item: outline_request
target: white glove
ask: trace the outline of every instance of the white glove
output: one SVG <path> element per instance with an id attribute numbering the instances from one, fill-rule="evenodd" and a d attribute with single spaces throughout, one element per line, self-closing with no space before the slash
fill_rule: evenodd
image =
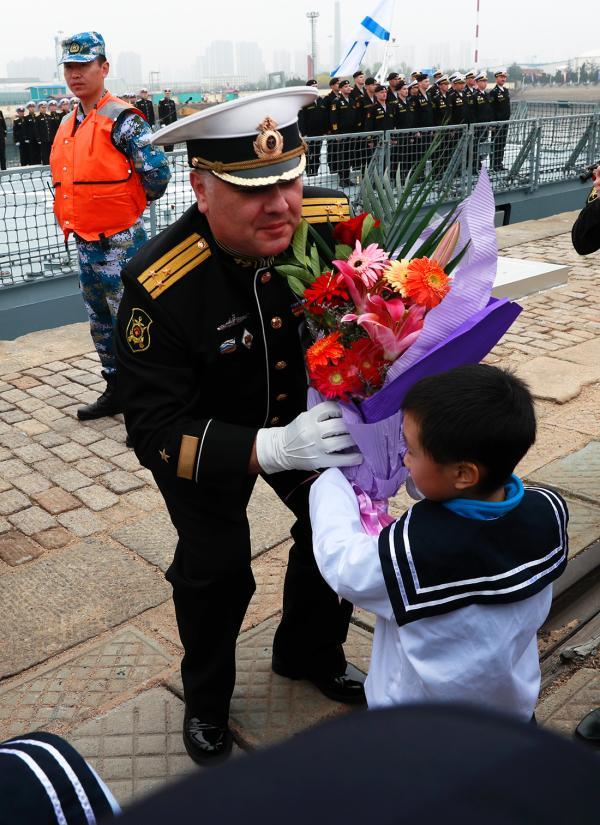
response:
<path id="1" fill-rule="evenodd" d="M 259 430 L 256 439 L 257 458 L 262 471 L 267 474 L 293 469 L 312 470 L 328 467 L 352 466 L 360 464 L 363 459 L 348 431 L 342 417 L 342 412 L 338 403 L 333 401 L 325 401 L 302 413 L 285 427 L 265 428 Z M 353 452 L 340 452 L 349 448 L 354 448 Z"/>

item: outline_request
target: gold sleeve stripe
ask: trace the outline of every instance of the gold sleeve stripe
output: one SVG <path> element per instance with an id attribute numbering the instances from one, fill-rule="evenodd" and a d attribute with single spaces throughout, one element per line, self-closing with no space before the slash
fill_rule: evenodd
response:
<path id="1" fill-rule="evenodd" d="M 343 204 L 348 205 L 348 202 L 346 198 L 342 196 L 335 197 L 323 197 L 303 198 L 302 202 L 303 206 L 318 205 L 338 205 Z"/>
<path id="2" fill-rule="evenodd" d="M 171 274 L 166 278 L 156 283 L 149 289 L 152 299 L 155 299 L 179 280 L 190 271 L 199 265 L 212 255 L 210 248 L 206 250 L 190 260 L 182 267 L 178 271 Z"/>
<path id="3" fill-rule="evenodd" d="M 349 214 L 341 215 L 332 215 L 328 214 L 326 215 L 317 215 L 313 216 L 305 217 L 306 222 L 310 224 L 323 223 L 335 223 L 340 222 L 350 217 Z"/>
<path id="4" fill-rule="evenodd" d="M 177 470 L 177 477 L 189 480 L 193 480 L 194 469 L 196 454 L 198 449 L 199 441 L 197 437 L 187 435 L 183 435 L 182 437 Z"/>
<path id="5" fill-rule="evenodd" d="M 166 253 L 138 276 L 138 281 L 143 284 L 150 277 L 156 274 L 161 268 L 165 266 L 182 252 L 196 244 L 197 241 L 201 240 L 201 236 L 196 233 L 193 233 Z"/>

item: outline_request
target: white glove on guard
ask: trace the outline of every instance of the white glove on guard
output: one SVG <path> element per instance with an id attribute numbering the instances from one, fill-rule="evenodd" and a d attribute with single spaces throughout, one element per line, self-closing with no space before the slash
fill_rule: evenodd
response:
<path id="1" fill-rule="evenodd" d="M 339 404 L 333 401 L 325 401 L 298 416 L 285 427 L 265 428 L 259 430 L 256 439 L 256 447 L 258 463 L 266 475 L 291 469 L 306 470 L 313 470 L 332 467 L 353 466 L 361 463 L 363 459 L 348 431 Z M 354 448 L 353 452 L 340 452 L 349 448 Z"/>

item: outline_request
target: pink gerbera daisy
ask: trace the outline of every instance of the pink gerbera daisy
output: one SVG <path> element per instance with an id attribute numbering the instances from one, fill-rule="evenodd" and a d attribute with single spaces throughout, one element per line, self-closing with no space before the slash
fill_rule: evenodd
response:
<path id="1" fill-rule="evenodd" d="M 360 278 L 367 287 L 371 287 L 378 281 L 380 273 L 388 259 L 388 254 L 375 243 L 371 244 L 363 249 L 360 242 L 357 239 L 354 251 L 350 255 L 347 260 L 347 265 L 352 269 L 354 274 Z"/>

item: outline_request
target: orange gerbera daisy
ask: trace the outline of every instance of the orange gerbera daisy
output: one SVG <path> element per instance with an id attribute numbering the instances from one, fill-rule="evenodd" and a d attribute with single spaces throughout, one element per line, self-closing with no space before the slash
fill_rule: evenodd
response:
<path id="1" fill-rule="evenodd" d="M 317 367 L 324 367 L 339 360 L 343 356 L 345 351 L 343 346 L 340 341 L 341 332 L 334 332 L 318 340 L 307 350 L 306 356 L 309 368 L 312 373 Z"/>
<path id="2" fill-rule="evenodd" d="M 404 284 L 405 295 L 416 303 L 429 309 L 438 305 L 449 291 L 450 287 L 450 282 L 447 275 L 435 259 L 424 257 L 411 260 Z"/>

